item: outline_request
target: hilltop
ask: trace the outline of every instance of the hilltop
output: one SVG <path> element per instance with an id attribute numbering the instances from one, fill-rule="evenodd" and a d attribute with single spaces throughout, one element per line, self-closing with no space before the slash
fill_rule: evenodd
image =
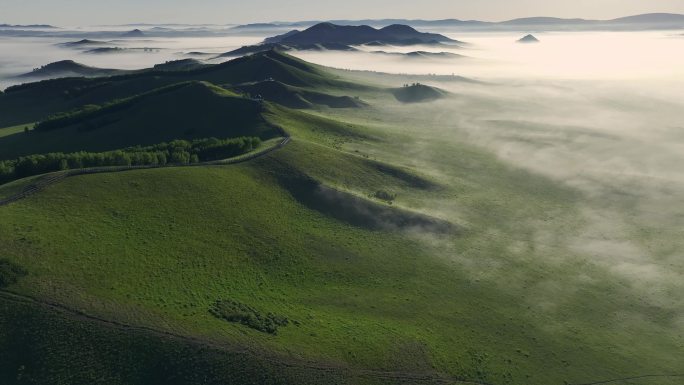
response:
<path id="1" fill-rule="evenodd" d="M 129 38 L 145 37 L 147 35 L 139 29 L 135 29 L 124 33 L 120 35 L 120 37 Z"/>
<path id="2" fill-rule="evenodd" d="M 446 92 L 440 89 L 418 83 L 413 84 L 408 84 L 402 87 L 393 89 L 391 91 L 395 98 L 404 103 L 418 103 L 432 101 L 443 98 L 448 94 Z"/>
<path id="3" fill-rule="evenodd" d="M 71 60 L 64 60 L 62 61 L 54 62 L 35 69 L 31 72 L 18 76 L 22 78 L 50 78 L 82 76 L 86 77 L 109 76 L 126 73 L 126 71 L 111 69 L 106 69 L 93 67 L 78 63 Z"/>

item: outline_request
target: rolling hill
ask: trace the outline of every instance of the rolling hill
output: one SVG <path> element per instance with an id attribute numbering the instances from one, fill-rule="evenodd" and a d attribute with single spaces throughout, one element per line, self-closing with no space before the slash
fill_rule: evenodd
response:
<path id="1" fill-rule="evenodd" d="M 682 339 L 678 332 L 679 314 L 641 294 L 633 296 L 627 282 L 581 256 L 567 243 L 584 230 L 585 196 L 574 188 L 502 161 L 498 155 L 463 140 L 453 120 L 432 128 L 445 105 L 409 103 L 446 95 L 443 90 L 419 84 L 396 89 L 357 83 L 280 52 L 270 51 L 216 65 L 182 71 L 147 71 L 114 77 L 60 79 L 13 87 L 0 96 L 0 119 L 22 123 L 0 129 L 1 154 L 43 153 L 80 147 L 97 150 L 190 137 L 253 135 L 262 137 L 291 136 L 272 151 L 231 164 L 180 166 L 69 176 L 0 207 L 0 382 L 12 385 L 128 385 L 263 384 L 296 385 L 587 384 L 652 372 L 657 385 L 677 385 Z M 353 91 L 366 99 L 369 108 L 317 109 L 315 98 L 344 95 Z M 29 189 L 60 173 L 0 184 L 0 198 Z M 226 90 L 271 93 L 273 101 L 261 102 Z M 462 92 L 491 93 L 490 85 L 459 83 Z M 293 110 L 276 102 L 284 104 L 299 100 L 311 103 L 312 110 Z M 380 74 L 363 74 L 384 84 L 399 80 Z M 24 134 L 24 124 L 42 120 L 35 130 Z"/>
<path id="2" fill-rule="evenodd" d="M 417 83 L 390 90 L 396 99 L 403 103 L 419 103 L 432 101 L 443 98 L 447 95 L 446 92 L 437 88 Z"/>
<path id="3" fill-rule="evenodd" d="M 151 70 L 164 71 L 183 71 L 192 70 L 204 67 L 206 64 L 198 60 L 189 58 L 188 59 L 184 59 L 169 61 L 155 65 Z"/>
<path id="4" fill-rule="evenodd" d="M 268 139 L 280 135 L 280 131 L 267 123 L 261 115 L 262 107 L 259 102 L 244 98 L 208 83 L 195 81 L 175 84 L 127 99 L 111 102 L 100 108 L 89 106 L 65 116 L 60 115 L 39 124 L 29 135 L 21 133 L 0 138 L 0 152 L 4 160 L 37 153 L 90 151 L 95 152 L 114 150 L 137 145 L 150 145 L 174 140 L 216 137 L 225 138 L 252 136 Z"/>
<path id="5" fill-rule="evenodd" d="M 324 43 L 300 45 L 297 44 L 293 45 L 287 45 L 279 43 L 266 43 L 258 45 L 245 46 L 222 54 L 216 57 L 218 58 L 227 57 L 237 57 L 255 53 L 276 50 L 283 52 L 295 50 L 304 51 L 356 51 L 357 49 L 348 45 L 336 43 Z"/>
<path id="6" fill-rule="evenodd" d="M 74 109 L 89 104 L 102 104 L 115 99 L 125 98 L 183 81 L 205 81 L 222 85 L 234 85 L 250 82 L 258 82 L 267 79 L 273 79 L 292 86 L 325 89 L 330 88 L 345 92 L 363 89 L 368 87 L 341 80 L 316 66 L 307 63 L 278 51 L 268 51 L 240 58 L 220 64 L 179 71 L 169 71 L 147 70 L 121 76 L 94 78 L 90 79 L 82 78 L 57 79 L 10 87 L 0 94 L 0 127 L 12 126 L 41 120 L 54 113 Z"/>
<path id="7" fill-rule="evenodd" d="M 238 92 L 271 101 L 287 107 L 301 109 L 306 108 L 310 108 L 315 105 L 320 105 L 332 108 L 357 108 L 362 107 L 366 104 L 360 100 L 347 96 L 335 96 L 319 92 L 312 91 L 297 87 L 287 85 L 283 83 L 272 80 L 246 84 L 233 87 L 232 89 Z"/>
<path id="8" fill-rule="evenodd" d="M 128 71 L 98 68 L 84 65 L 70 60 L 65 60 L 48 64 L 33 70 L 34 71 L 18 76 L 22 78 L 45 79 L 49 78 L 70 77 L 91 77 L 110 76 L 127 73 Z"/>
<path id="9" fill-rule="evenodd" d="M 87 39 L 82 39 L 82 40 L 67 42 L 58 44 L 59 46 L 69 48 L 76 48 L 83 49 L 95 47 L 111 46 L 113 43 L 102 41 Z"/>

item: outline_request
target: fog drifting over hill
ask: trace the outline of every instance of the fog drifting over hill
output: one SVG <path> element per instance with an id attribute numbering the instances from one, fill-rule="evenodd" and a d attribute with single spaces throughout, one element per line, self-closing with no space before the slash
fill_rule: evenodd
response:
<path id="1" fill-rule="evenodd" d="M 450 46 L 360 47 L 361 52 L 291 52 L 296 56 L 311 62 L 342 69 L 421 75 L 428 74 L 465 76 L 485 83 L 474 84 L 433 77 L 420 78 L 421 82 L 448 90 L 456 96 L 442 101 L 414 106 L 374 106 L 397 115 L 410 115 L 415 122 L 416 149 L 420 149 L 420 136 L 440 137 L 445 143 L 465 141 L 486 148 L 508 163 L 548 176 L 586 195 L 583 211 L 586 230 L 561 241 L 563 245 L 620 277 L 630 280 L 634 290 L 680 315 L 676 327 L 684 330 L 684 305 L 681 299 L 670 294 L 684 291 L 682 252 L 684 245 L 679 229 L 684 228 L 684 112 L 684 37 L 680 32 L 576 32 L 534 33 L 541 43 L 528 45 L 516 43 L 525 33 L 455 33 L 448 31 L 430 30 L 469 43 L 464 49 Z M 5 38 L 0 40 L 0 87 L 18 83 L 10 77 L 54 61 L 66 59 L 97 67 L 129 69 L 145 68 L 164 61 L 185 58 L 189 52 L 220 53 L 261 41 L 266 35 L 201 38 L 149 38 L 117 40 L 112 43 L 123 48 L 153 47 L 152 52 L 134 51 L 98 55 L 56 46 L 72 38 Z M 415 151 L 402 162 L 441 177 L 440 160 L 432 158 L 430 151 Z M 449 52 L 465 56 L 457 58 L 409 58 L 398 55 L 377 54 L 372 51 L 403 53 L 418 51 Z M 435 202 L 422 208 L 443 217 L 458 219 L 458 212 L 446 202 Z M 382 82 L 389 87 L 401 86 L 403 79 L 346 73 L 351 76 Z M 544 239 L 544 225 L 540 223 L 536 237 Z M 553 294 L 553 282 L 549 282 L 548 292 Z M 197 56 L 206 60 L 214 55 Z"/>

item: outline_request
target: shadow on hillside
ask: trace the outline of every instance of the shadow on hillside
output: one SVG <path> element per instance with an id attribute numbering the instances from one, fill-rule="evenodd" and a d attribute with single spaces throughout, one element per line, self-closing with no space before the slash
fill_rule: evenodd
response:
<path id="1" fill-rule="evenodd" d="M 393 230 L 416 231 L 445 234 L 457 231 L 457 227 L 447 221 L 421 214 L 412 212 L 394 207 L 384 205 L 340 191 L 330 188 L 303 174 L 290 174 L 278 178 L 281 185 L 289 191 L 295 199 L 304 205 L 319 212 L 343 222 L 359 227 L 375 230 Z"/>

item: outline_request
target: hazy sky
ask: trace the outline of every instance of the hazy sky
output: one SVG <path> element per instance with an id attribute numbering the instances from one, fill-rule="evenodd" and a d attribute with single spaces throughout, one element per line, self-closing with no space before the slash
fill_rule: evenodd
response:
<path id="1" fill-rule="evenodd" d="M 282 20 L 389 18 L 425 18 L 430 19 L 447 18 L 474 19 L 494 21 L 531 16 L 579 17 L 588 18 L 612 18 L 642 13 L 661 12 L 684 13 L 684 0 L 432 0 L 220 0 L 0 0 L 0 23 L 45 23 L 61 25 L 85 25 L 141 22 L 214 23 L 222 24 Z"/>

